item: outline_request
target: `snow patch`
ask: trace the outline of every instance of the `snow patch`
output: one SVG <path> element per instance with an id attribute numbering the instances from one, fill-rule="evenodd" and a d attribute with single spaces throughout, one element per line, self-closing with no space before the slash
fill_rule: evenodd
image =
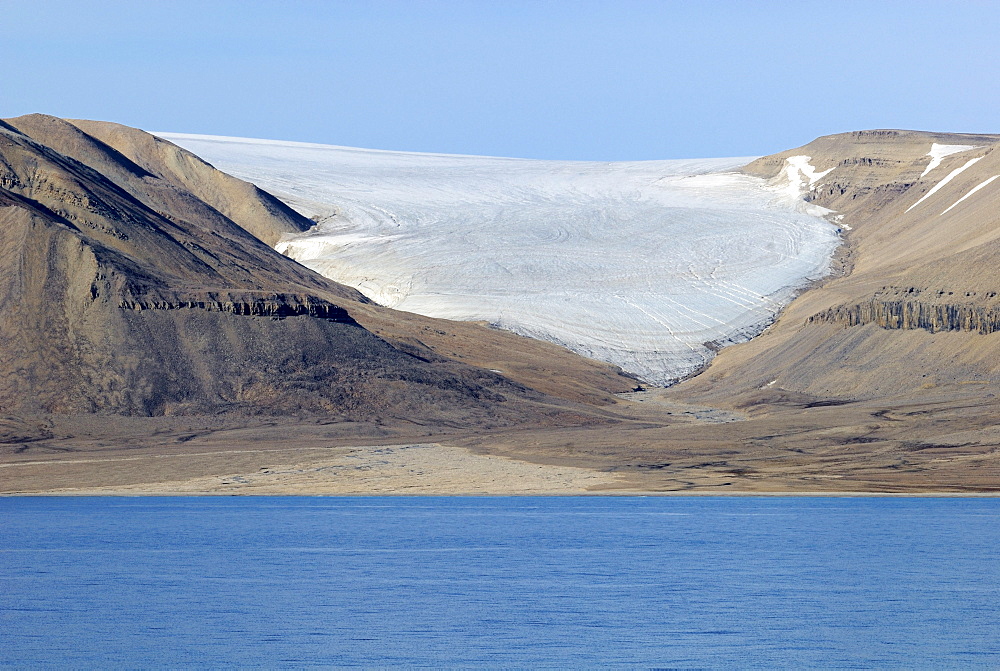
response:
<path id="1" fill-rule="evenodd" d="M 667 384 L 702 367 L 721 345 L 743 341 L 759 333 L 804 284 L 827 273 L 831 256 L 840 242 L 836 226 L 811 214 L 798 189 L 792 197 L 764 180 L 736 172 L 749 158 L 627 162 L 550 161 L 378 151 L 312 144 L 159 133 L 228 172 L 259 185 L 305 213 L 320 216 L 322 221 L 307 233 L 283 238 L 278 249 L 331 279 L 353 286 L 383 305 L 436 317 L 485 321 L 520 334 L 554 342 L 590 357 L 611 362 L 649 382 Z M 813 184 L 829 171 L 819 173 L 806 161 L 794 163 L 797 181 Z"/>
<path id="2" fill-rule="evenodd" d="M 916 202 L 908 208 L 904 213 L 908 212 L 937 192 L 960 174 L 984 157 L 978 157 L 969 160 L 967 163 L 951 172 Z"/>
<path id="3" fill-rule="evenodd" d="M 920 176 L 922 178 L 935 168 L 939 166 L 943 158 L 953 154 L 973 149 L 980 148 L 979 146 L 963 145 L 946 145 L 933 143 L 930 150 L 926 155 L 932 158 Z"/>
<path id="4" fill-rule="evenodd" d="M 976 186 L 941 213 L 943 215 L 955 207 L 980 190 L 984 188 L 997 179 L 1000 175 L 995 175 Z"/>
<path id="5" fill-rule="evenodd" d="M 786 170 L 790 180 L 795 178 L 790 170 L 793 169 L 802 175 L 808 182 L 808 187 L 812 187 L 820 179 L 831 172 L 835 168 L 831 168 L 822 172 L 818 172 L 815 167 L 810 164 L 811 157 L 802 155 L 803 156 L 796 156 L 786 159 L 789 166 Z"/>
<path id="6" fill-rule="evenodd" d="M 790 205 L 799 211 L 814 217 L 824 217 L 832 215 L 834 211 L 806 201 L 804 197 L 817 183 L 820 179 L 832 172 L 833 168 L 820 172 L 810 164 L 811 156 L 800 155 L 787 158 L 785 168 L 772 180 L 772 184 L 777 190 L 786 205 Z"/>

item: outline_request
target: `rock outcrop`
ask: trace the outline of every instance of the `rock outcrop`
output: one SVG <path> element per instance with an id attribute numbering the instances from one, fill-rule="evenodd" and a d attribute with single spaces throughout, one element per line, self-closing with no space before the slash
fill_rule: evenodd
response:
<path id="1" fill-rule="evenodd" d="M 344 308 L 309 295 L 279 294 L 272 294 L 265 296 L 255 296 L 247 293 L 233 294 L 223 292 L 183 293 L 149 295 L 140 299 L 121 298 L 118 307 L 129 310 L 161 310 L 194 309 L 229 313 L 238 315 L 280 318 L 295 316 L 304 316 L 342 323 L 358 325 Z M 96 290 L 93 298 L 98 298 Z"/>
<path id="2" fill-rule="evenodd" d="M 919 289 L 909 288 L 904 290 L 883 290 L 875 293 L 870 300 L 852 305 L 842 305 L 829 308 L 810 317 L 808 323 L 829 323 L 840 324 L 848 327 L 873 324 L 885 329 L 923 329 L 931 332 L 950 331 L 971 331 L 984 334 L 1000 331 L 1000 306 L 993 301 L 985 302 L 974 292 L 964 292 L 960 295 L 968 302 L 949 302 L 948 298 L 956 299 L 955 292 L 939 290 L 923 301 Z M 997 292 L 988 292 L 985 299 L 994 298 Z"/>

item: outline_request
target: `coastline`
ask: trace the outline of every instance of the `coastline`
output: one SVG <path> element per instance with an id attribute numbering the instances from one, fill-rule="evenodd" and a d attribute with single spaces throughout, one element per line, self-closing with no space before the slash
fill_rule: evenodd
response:
<path id="1" fill-rule="evenodd" d="M 649 497 L 774 497 L 984 498 L 1000 497 L 1000 492 L 968 491 L 947 491 L 940 488 L 906 491 L 822 490 L 779 490 L 737 489 L 707 485 L 667 491 L 645 488 L 627 476 L 585 467 L 534 463 L 509 457 L 478 453 L 472 449 L 437 443 L 408 443 L 400 445 L 351 446 L 318 450 L 314 448 L 261 450 L 256 453 L 271 466 L 228 470 L 217 474 L 173 480 L 162 472 L 149 476 L 164 478 L 156 482 L 39 488 L 0 493 L 3 498 L 34 496 L 107 496 L 111 497 L 156 496 L 184 497 L 211 496 L 440 496 L 493 497 L 504 496 Z M 62 470 L 62 474 L 51 474 L 45 479 L 72 480 L 74 462 L 66 461 L 3 463 L 0 472 L 13 468 Z M 122 457 L 122 461 L 175 461 L 164 455 Z M 200 455 L 171 455 L 190 463 Z M 78 460 L 74 463 L 114 462 L 118 459 Z M 201 457 L 217 457 L 225 451 L 202 453 Z M 297 452 L 300 459 L 286 459 Z M 289 463 L 281 463 L 281 454 Z"/>

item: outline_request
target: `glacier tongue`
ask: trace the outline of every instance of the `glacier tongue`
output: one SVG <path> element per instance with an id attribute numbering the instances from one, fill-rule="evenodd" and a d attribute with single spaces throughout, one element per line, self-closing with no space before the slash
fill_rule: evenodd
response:
<path id="1" fill-rule="evenodd" d="M 721 345 L 745 340 L 760 332 L 807 281 L 823 275 L 840 240 L 835 226 L 806 212 L 786 188 L 733 172 L 749 158 L 626 162 L 574 162 L 392 152 L 289 142 L 159 133 L 235 176 L 254 182 L 320 223 L 309 232 L 283 240 L 276 248 L 329 278 L 355 287 L 383 305 L 436 317 L 486 321 L 522 334 L 558 343 L 582 354 L 613 363 L 649 382 L 666 385 L 702 367 Z"/>

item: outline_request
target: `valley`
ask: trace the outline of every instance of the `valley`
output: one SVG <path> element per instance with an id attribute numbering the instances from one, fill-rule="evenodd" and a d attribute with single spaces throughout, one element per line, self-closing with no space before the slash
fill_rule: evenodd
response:
<path id="1" fill-rule="evenodd" d="M 443 309 L 441 276 L 477 247 L 496 259 L 484 242 L 525 219 L 506 210 L 495 213 L 497 228 L 447 251 L 397 220 L 399 239 L 415 256 L 399 262 L 411 284 L 395 295 L 406 312 L 379 305 L 393 279 L 376 271 L 398 257 L 381 237 L 397 212 L 356 206 L 361 176 L 336 210 L 336 189 L 308 197 L 293 172 L 284 191 L 275 189 L 296 210 L 175 146 L 142 131 L 100 122 L 66 121 L 38 115 L 5 120 L 0 138 L 0 265 L 4 267 L 3 386 L 0 388 L 0 489 L 5 493 L 994 493 L 998 488 L 998 136 L 867 130 L 816 139 L 807 146 L 739 165 L 700 163 L 656 197 L 672 198 L 677 213 L 728 195 L 730 216 L 689 248 L 726 253 L 747 280 L 762 265 L 774 283 L 750 293 L 791 301 L 767 331 L 743 343 L 771 320 L 780 306 L 764 301 L 749 304 L 702 282 L 712 272 L 692 267 L 690 296 L 744 309 L 723 319 L 727 329 L 686 327 L 708 352 L 650 375 L 650 351 L 670 360 L 669 348 L 651 343 L 652 323 L 674 323 L 666 311 L 649 321 L 615 320 L 613 312 L 554 286 L 588 274 L 588 265 L 575 263 L 605 247 L 597 235 L 568 219 L 551 230 L 566 232 L 576 247 L 530 240 L 557 264 L 563 251 L 575 261 L 507 324 L 495 317 L 498 296 L 514 305 L 522 283 L 479 300 L 473 287 L 458 285 L 456 306 Z M 351 287 L 318 274 L 338 252 L 357 261 L 376 250 L 372 280 Z M 766 213 L 783 201 L 797 223 L 767 240 L 761 215 L 732 215 L 735 199 L 752 199 Z M 631 282 L 611 288 L 610 296 L 646 282 L 659 307 L 686 291 L 647 269 L 619 275 Z M 445 315 L 501 324 L 522 334 L 550 319 L 545 342 L 478 323 L 420 315 L 420 301 Z M 657 245 L 683 250 L 668 218 L 647 229 L 626 228 L 616 240 L 668 233 Z M 637 333 L 643 362 L 630 368 L 614 330 Z M 626 249 L 607 243 L 615 259 L 590 273 L 589 297 L 610 268 L 622 268 Z M 604 342 L 606 349 L 552 334 L 561 323 Z M 624 374 L 613 363 L 662 383 L 710 366 L 695 376 L 663 389 Z M 768 255 L 795 262 L 799 281 L 773 268 Z M 646 165 L 634 168 L 644 181 L 680 166 Z M 419 260 L 436 259 L 438 278 L 420 276 Z M 438 231 L 456 231 L 457 219 L 430 222 Z M 598 165 L 582 165 L 592 191 Z M 733 195 L 733 183 L 766 185 Z M 455 194 L 444 191 L 443 210 L 454 209 Z M 683 276 L 684 263 L 672 262 L 668 276 Z M 270 247 L 276 245 L 306 263 L 303 267 Z M 702 184 L 692 191 L 678 185 L 691 177 Z M 493 288 L 492 274 L 476 279 L 481 288 Z M 825 260 L 842 239 L 829 274 Z"/>

